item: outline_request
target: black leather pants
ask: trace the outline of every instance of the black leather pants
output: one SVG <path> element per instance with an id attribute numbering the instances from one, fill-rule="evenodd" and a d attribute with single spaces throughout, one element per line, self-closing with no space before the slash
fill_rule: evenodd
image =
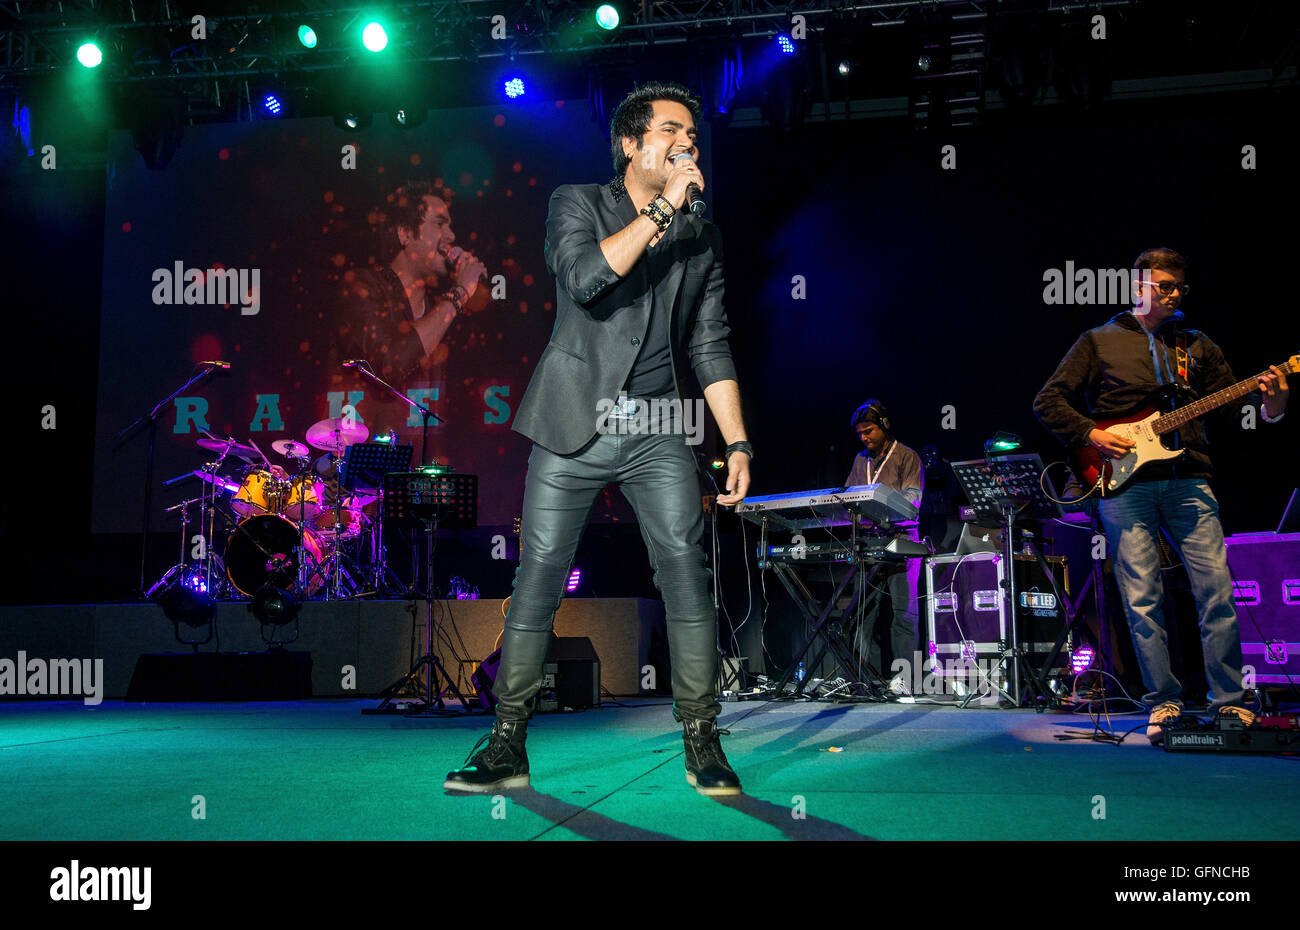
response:
<path id="1" fill-rule="evenodd" d="M 711 578 L 700 543 L 704 527 L 696 462 L 682 435 L 599 434 L 578 453 L 561 457 L 535 444 L 529 460 L 522 517 L 521 558 L 505 623 L 501 660 L 494 689 L 501 720 L 526 720 L 533 713 L 555 616 L 576 551 L 596 497 L 609 482 L 617 482 L 633 508 L 650 556 L 656 585 L 665 601 L 676 715 L 686 719 L 715 718 L 721 710 L 715 698 L 717 663 L 717 620 L 711 597 Z"/>

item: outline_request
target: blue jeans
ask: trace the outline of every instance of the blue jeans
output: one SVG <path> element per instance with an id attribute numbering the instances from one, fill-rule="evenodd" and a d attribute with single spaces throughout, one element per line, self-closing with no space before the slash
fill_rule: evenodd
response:
<path id="1" fill-rule="evenodd" d="M 601 433 L 577 453 L 561 457 L 536 444 L 529 459 L 522 515 L 521 555 L 505 624 L 500 664 L 494 690 L 499 720 L 524 721 L 532 715 L 552 632 L 554 615 L 562 598 L 572 562 L 596 498 L 609 482 L 617 482 L 635 511 L 666 610 L 675 716 L 688 719 L 715 719 L 722 708 L 715 697 L 718 662 L 718 625 L 712 597 L 710 574 L 700 542 L 704 528 L 697 464 L 682 435 Z"/>
<path id="2" fill-rule="evenodd" d="M 1117 584 L 1121 595 L 1147 692 L 1143 700 L 1150 708 L 1169 701 L 1182 707 L 1182 687 L 1171 669 L 1163 604 L 1164 592 L 1156 535 L 1163 526 L 1183 559 L 1197 604 L 1211 712 L 1225 705 L 1242 705 L 1243 697 L 1242 652 L 1217 501 L 1207 483 L 1199 478 L 1135 482 L 1117 496 L 1100 500 L 1099 511 L 1108 539 Z"/>

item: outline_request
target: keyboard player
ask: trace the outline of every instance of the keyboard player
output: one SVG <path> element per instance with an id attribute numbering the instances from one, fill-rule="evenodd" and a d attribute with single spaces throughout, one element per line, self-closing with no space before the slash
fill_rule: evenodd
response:
<path id="1" fill-rule="evenodd" d="M 909 559 L 907 566 L 883 566 L 864 595 L 856 638 L 857 654 L 878 671 L 882 671 L 881 650 L 874 635 L 883 618 L 888 625 L 893 660 L 914 661 L 917 642 L 918 611 L 916 594 L 921 564 L 921 559 Z M 856 457 L 844 485 L 848 487 L 880 483 L 900 491 L 912 502 L 919 505 L 924 487 L 924 475 L 920 455 L 895 438 L 892 421 L 880 400 L 872 398 L 858 407 L 852 415 L 851 424 L 865 447 Z M 912 674 L 906 669 L 894 676 L 890 683 L 891 692 L 905 693 Z M 909 534 L 915 542 L 917 530 L 913 528 Z"/>

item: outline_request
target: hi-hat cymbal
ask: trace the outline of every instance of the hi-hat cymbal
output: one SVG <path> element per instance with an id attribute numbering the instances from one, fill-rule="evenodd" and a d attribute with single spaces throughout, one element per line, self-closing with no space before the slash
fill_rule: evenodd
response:
<path id="1" fill-rule="evenodd" d="M 293 459 L 301 459 L 310 456 L 310 450 L 307 446 L 293 440 L 283 439 L 272 443 L 273 450 L 286 457 Z"/>
<path id="2" fill-rule="evenodd" d="M 211 451 L 220 452 L 226 452 L 251 464 L 261 461 L 261 455 L 255 448 L 230 440 L 213 439 L 203 438 L 196 441 L 198 446 Z"/>
<path id="3" fill-rule="evenodd" d="M 356 443 L 365 441 L 369 435 L 368 427 L 357 421 L 347 418 L 331 418 L 316 422 L 307 430 L 306 439 L 310 446 L 323 451 L 336 451 Z"/>

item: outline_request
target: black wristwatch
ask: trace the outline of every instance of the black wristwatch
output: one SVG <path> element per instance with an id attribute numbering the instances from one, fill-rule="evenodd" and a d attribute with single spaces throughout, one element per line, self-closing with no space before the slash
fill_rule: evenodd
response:
<path id="1" fill-rule="evenodd" d="M 741 440 L 730 444 L 726 447 L 724 455 L 724 460 L 729 460 L 731 454 L 738 451 L 746 454 L 752 463 L 754 459 L 754 453 L 752 445 L 749 442 Z"/>

